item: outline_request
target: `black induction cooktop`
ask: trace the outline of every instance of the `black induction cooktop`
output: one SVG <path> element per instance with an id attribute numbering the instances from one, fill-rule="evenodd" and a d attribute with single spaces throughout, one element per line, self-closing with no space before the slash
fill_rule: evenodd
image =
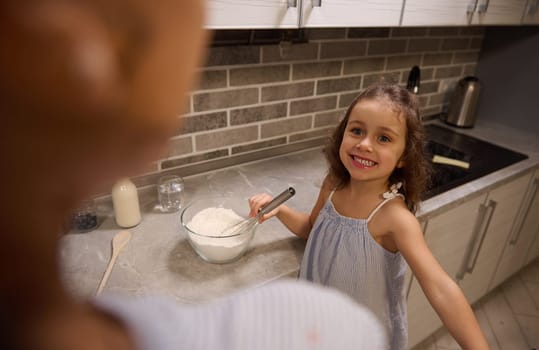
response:
<path id="1" fill-rule="evenodd" d="M 425 125 L 428 142 L 426 146 L 427 157 L 432 160 L 433 155 L 438 155 L 466 162 L 471 166 L 467 169 L 451 165 L 432 163 L 434 173 L 431 185 L 429 187 L 426 194 L 426 199 L 476 179 L 520 161 L 529 157 L 527 155 L 469 136 L 459 133 L 447 128 L 435 125 Z"/>

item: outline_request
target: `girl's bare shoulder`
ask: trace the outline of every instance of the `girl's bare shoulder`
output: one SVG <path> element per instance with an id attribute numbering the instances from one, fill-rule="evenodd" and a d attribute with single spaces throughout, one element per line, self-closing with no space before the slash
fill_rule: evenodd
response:
<path id="1" fill-rule="evenodd" d="M 413 213 L 408 209 L 404 200 L 400 198 L 391 200 L 383 206 L 378 214 L 380 221 L 384 222 L 386 226 L 386 230 L 389 232 L 401 232 L 405 231 L 407 232 L 421 230 L 419 222 Z"/>

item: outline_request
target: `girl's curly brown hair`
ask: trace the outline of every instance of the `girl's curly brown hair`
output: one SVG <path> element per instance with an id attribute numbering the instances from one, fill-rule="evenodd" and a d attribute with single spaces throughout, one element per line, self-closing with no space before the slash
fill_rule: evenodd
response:
<path id="1" fill-rule="evenodd" d="M 343 137 L 351 112 L 357 103 L 363 100 L 371 100 L 378 99 L 390 104 L 395 110 L 405 117 L 406 123 L 406 135 L 405 148 L 402 157 L 405 166 L 395 169 L 388 179 L 390 185 L 401 181 L 403 185 L 400 191 L 405 197 L 406 205 L 412 213 L 416 212 L 429 182 L 432 171 L 425 154 L 425 132 L 419 116 L 419 104 L 416 96 L 400 86 L 392 84 L 377 84 L 369 87 L 359 94 L 348 108 L 344 117 L 336 128 L 324 151 L 326 157 L 329 163 L 329 175 L 338 190 L 350 183 L 350 175 L 340 159 L 339 152 Z"/>

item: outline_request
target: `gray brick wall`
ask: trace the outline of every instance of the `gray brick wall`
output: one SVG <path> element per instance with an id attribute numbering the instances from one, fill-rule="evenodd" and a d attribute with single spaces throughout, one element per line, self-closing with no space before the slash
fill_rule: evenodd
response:
<path id="1" fill-rule="evenodd" d="M 171 145 L 166 157 L 150 165 L 147 173 L 134 178 L 139 186 L 155 184 L 158 177 L 165 173 L 175 173 L 184 176 L 323 144 L 351 101 L 366 86 L 382 79 L 405 85 L 409 70 L 414 65 L 420 65 L 422 82 L 420 93 L 421 112 L 424 119 L 431 118 L 446 109 L 452 87 L 461 77 L 475 73 L 485 29 L 479 27 L 420 27 L 416 28 L 344 28 L 312 29 L 308 32 L 309 42 L 304 44 L 214 47 L 210 49 L 207 60 L 202 68 L 198 87 L 189 95 L 190 109 L 183 119 L 183 126 L 171 140 Z"/>

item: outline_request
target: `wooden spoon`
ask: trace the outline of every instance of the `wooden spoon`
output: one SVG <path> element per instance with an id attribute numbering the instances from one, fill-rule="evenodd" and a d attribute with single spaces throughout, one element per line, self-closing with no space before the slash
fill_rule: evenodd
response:
<path id="1" fill-rule="evenodd" d="M 104 287 L 107 282 L 111 272 L 116 259 L 120 252 L 123 247 L 127 244 L 131 237 L 130 232 L 126 230 L 122 230 L 115 235 L 112 240 L 112 255 L 104 275 L 97 290 L 96 295 L 99 295 L 102 291 Z"/>

